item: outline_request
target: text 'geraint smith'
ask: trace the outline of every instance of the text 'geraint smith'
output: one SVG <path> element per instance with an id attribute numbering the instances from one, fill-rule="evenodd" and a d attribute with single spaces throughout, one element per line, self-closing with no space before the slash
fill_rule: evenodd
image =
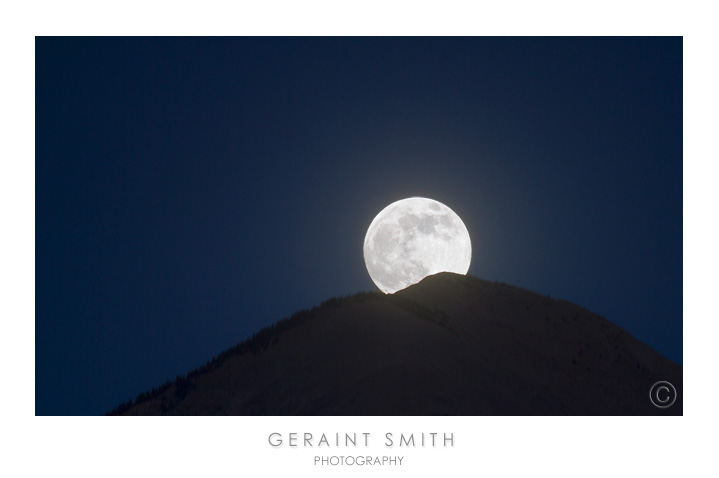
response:
<path id="1" fill-rule="evenodd" d="M 274 447 L 280 447 L 284 444 L 290 447 L 345 447 L 370 446 L 371 438 L 371 433 L 339 433 L 329 434 L 297 433 L 293 432 L 285 434 L 274 432 L 268 436 L 268 443 Z M 395 446 L 404 447 L 454 447 L 453 433 L 413 433 L 407 434 L 386 432 L 384 436 L 383 444 L 390 448 Z"/>

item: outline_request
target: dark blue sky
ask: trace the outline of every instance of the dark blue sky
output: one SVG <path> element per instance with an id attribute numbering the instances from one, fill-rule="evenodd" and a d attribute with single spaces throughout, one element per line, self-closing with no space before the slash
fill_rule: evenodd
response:
<path id="1" fill-rule="evenodd" d="M 248 39 L 37 38 L 36 53 L 36 414 L 101 414 L 145 390 L 196 367 L 266 325 L 335 296 L 375 289 L 362 262 L 362 242 L 371 220 L 387 204 L 408 196 L 427 196 L 449 205 L 464 221 L 474 242 L 471 274 L 572 301 L 604 316 L 673 360 L 682 364 L 682 38 Z"/>

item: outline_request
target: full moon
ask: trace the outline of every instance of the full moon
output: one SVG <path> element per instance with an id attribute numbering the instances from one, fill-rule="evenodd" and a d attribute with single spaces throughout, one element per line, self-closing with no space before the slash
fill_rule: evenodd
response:
<path id="1" fill-rule="evenodd" d="M 363 251 L 365 263 L 370 276 L 379 289 L 386 293 L 394 293 L 420 281 L 427 276 L 442 272 L 467 273 L 471 260 L 471 241 L 466 227 L 457 214 L 444 204 L 428 198 L 412 197 L 395 202 L 384 208 L 375 218 L 370 225 L 365 238 Z"/>

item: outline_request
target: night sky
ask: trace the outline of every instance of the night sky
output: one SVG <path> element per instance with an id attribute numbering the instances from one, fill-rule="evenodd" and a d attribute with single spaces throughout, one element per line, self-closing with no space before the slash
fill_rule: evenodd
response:
<path id="1" fill-rule="evenodd" d="M 102 414 L 144 391 L 191 370 L 265 326 L 332 297 L 376 289 L 366 271 L 362 254 L 363 237 L 374 216 L 389 203 L 410 196 L 427 196 L 448 205 L 462 218 L 472 238 L 473 256 L 469 274 L 574 302 L 608 318 L 669 358 L 682 364 L 682 38 L 281 38 L 184 39 L 162 38 L 36 38 L 36 276 L 35 371 L 36 415 Z"/>

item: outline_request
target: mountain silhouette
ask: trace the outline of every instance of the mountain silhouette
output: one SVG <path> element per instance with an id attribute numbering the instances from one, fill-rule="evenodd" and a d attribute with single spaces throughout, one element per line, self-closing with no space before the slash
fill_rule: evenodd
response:
<path id="1" fill-rule="evenodd" d="M 682 415 L 682 367 L 666 358 L 611 322 L 577 305 L 506 285 L 450 273 L 439 273 L 393 295 L 371 292 L 329 300 L 309 311 L 303 311 L 258 332 L 254 337 L 224 352 L 204 366 L 117 407 L 111 414 L 138 415 L 593 415 Z M 650 402 L 650 390 L 657 381 L 668 381 L 676 388 L 677 398 L 671 407 L 660 409 Z"/>

